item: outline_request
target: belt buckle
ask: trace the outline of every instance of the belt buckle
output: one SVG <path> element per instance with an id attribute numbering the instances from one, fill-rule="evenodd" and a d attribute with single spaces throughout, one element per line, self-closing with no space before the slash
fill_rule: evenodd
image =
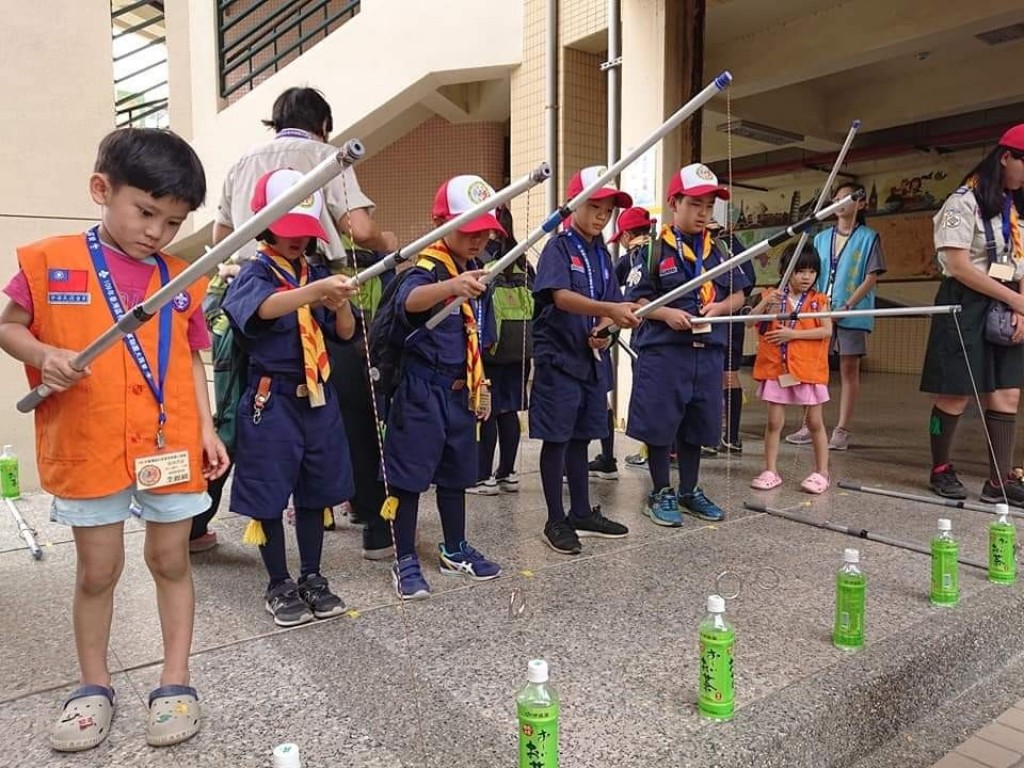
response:
<path id="1" fill-rule="evenodd" d="M 692 344 L 693 348 L 702 349 L 707 347 L 707 344 L 704 342 L 693 341 Z"/>
<path id="2" fill-rule="evenodd" d="M 466 383 L 464 379 L 457 379 L 452 382 L 451 391 L 460 391 L 464 388 Z"/>
<path id="3" fill-rule="evenodd" d="M 296 398 L 307 398 L 309 395 L 309 391 L 307 385 L 301 384 L 296 386 L 295 393 Z"/>

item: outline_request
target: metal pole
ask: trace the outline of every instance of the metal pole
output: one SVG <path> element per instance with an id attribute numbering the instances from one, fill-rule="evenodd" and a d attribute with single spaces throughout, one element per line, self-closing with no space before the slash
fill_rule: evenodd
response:
<path id="1" fill-rule="evenodd" d="M 72 360 L 71 366 L 77 370 L 82 370 L 125 335 L 132 333 L 157 314 L 160 308 L 251 240 L 313 192 L 321 188 L 348 166 L 353 164 L 363 157 L 365 150 L 360 141 L 352 139 L 348 141 L 331 157 L 324 160 L 279 197 L 253 216 L 159 290 L 128 312 L 114 325 L 91 343 Z M 42 383 L 17 403 L 17 410 L 23 413 L 31 412 L 53 391 Z"/>
<path id="2" fill-rule="evenodd" d="M 1001 514 L 995 505 L 987 505 L 966 501 L 946 499 L 942 499 L 856 484 L 847 482 L 838 482 L 837 484 L 841 489 L 911 501 L 930 505 L 956 509 L 975 511 L 987 514 L 996 515 Z M 1011 508 L 1008 512 L 1009 516 L 1024 518 L 1024 512 L 1018 511 Z"/>
<path id="3" fill-rule="evenodd" d="M 545 115 L 545 132 L 546 156 L 553 169 L 555 169 L 553 182 L 546 192 L 547 209 L 552 210 L 557 206 L 559 178 L 557 174 L 559 160 L 558 145 L 559 112 L 558 85 L 558 63 L 559 51 L 558 6 L 559 0 L 547 0 L 545 35 L 546 64 L 545 73 L 546 96 Z"/>
<path id="4" fill-rule="evenodd" d="M 487 284 L 544 236 L 552 232 L 597 190 L 618 176 L 624 168 L 636 160 L 648 149 L 730 84 L 732 77 L 730 73 L 724 72 L 719 76 L 632 150 L 611 166 L 564 206 L 553 211 L 544 222 L 504 256 L 491 264 L 481 281 Z M 457 314 L 466 299 L 455 299 L 429 319 L 426 324 L 427 329 L 434 329 L 450 314 Z M 747 258 L 752 258 L 758 254 L 753 253 Z"/>
<path id="5" fill-rule="evenodd" d="M 355 275 L 352 279 L 358 286 L 395 267 L 397 263 L 403 262 L 415 256 L 432 243 L 503 204 L 529 189 L 549 179 L 552 174 L 551 166 L 546 161 L 529 173 L 468 210 L 427 233 L 416 240 Z"/>
<path id="6" fill-rule="evenodd" d="M 613 165 L 620 152 L 621 119 L 620 75 L 621 59 L 620 21 L 620 0 L 608 0 L 607 9 L 608 46 L 607 59 L 604 66 L 607 72 L 607 141 L 606 164 Z M 616 256 L 618 248 L 617 243 L 610 243 L 609 247 L 612 257 Z M 614 228 L 615 220 L 608 222 Z"/>
<path id="7" fill-rule="evenodd" d="M 9 499 L 5 499 L 7 505 L 22 538 L 25 542 L 33 558 L 37 560 L 41 559 L 43 554 L 41 549 L 35 539 L 34 532 L 24 519 L 17 508 L 13 500 Z"/>
<path id="8" fill-rule="evenodd" d="M 820 193 L 814 209 L 815 213 L 820 210 L 831 193 L 832 186 L 850 148 L 857 132 L 861 124 L 859 120 L 854 120 L 849 130 L 843 145 L 838 154 L 828 177 Z M 805 231 L 801 236 L 795 251 L 779 284 L 780 288 L 784 288 L 788 284 L 797 261 L 808 239 L 808 235 Z"/>
<path id="9" fill-rule="evenodd" d="M 953 314 L 961 311 L 961 305 L 939 305 L 922 307 L 907 307 L 861 310 L 845 310 L 812 312 L 748 315 L 734 315 L 713 317 L 694 322 L 698 324 L 709 324 L 728 323 L 746 321 L 758 322 L 767 321 L 776 321 L 781 322 L 809 318 L 875 317 L 902 317 L 906 316 L 921 317 L 942 314 Z"/>
<path id="10" fill-rule="evenodd" d="M 828 530 L 871 541 L 927 555 L 931 554 L 930 546 L 916 542 L 900 540 L 884 534 L 875 533 L 865 529 L 852 527 L 828 521 L 817 521 L 809 517 L 786 511 L 774 509 L 758 503 L 745 502 L 744 507 L 749 510 L 766 514 L 821 529 Z M 989 564 L 960 556 L 957 561 L 967 566 L 987 571 Z"/>

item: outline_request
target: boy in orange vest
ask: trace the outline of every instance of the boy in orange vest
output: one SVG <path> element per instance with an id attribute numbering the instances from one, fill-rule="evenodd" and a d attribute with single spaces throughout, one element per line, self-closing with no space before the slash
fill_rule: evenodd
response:
<path id="1" fill-rule="evenodd" d="M 71 526 L 78 556 L 73 611 L 80 680 L 50 732 L 50 745 L 57 751 L 82 751 L 99 745 L 108 735 L 116 700 L 107 663 L 114 589 L 124 565 L 123 525 L 132 513 L 146 522 L 145 559 L 154 580 L 164 644 L 164 663 L 159 686 L 149 696 L 148 744 L 160 746 L 182 742 L 199 731 L 199 698 L 188 677 L 195 600 L 187 550 L 191 519 L 208 507 L 207 481 L 222 475 L 229 462 L 212 423 L 205 371 L 198 352 L 211 344 L 201 309 L 205 280 L 180 293 L 148 323 L 80 371 L 71 366 L 72 357 L 121 316 L 183 271 L 187 263 L 160 253 L 206 196 L 205 176 L 200 160 L 186 142 L 169 131 L 122 128 L 102 139 L 89 187 L 92 200 L 101 207 L 101 222 L 86 232 L 43 240 L 18 248 L 19 271 L 4 290 L 9 299 L 0 316 L 0 348 L 25 364 L 30 386 L 44 384 L 55 392 L 35 410 L 36 458 L 42 487 L 54 496 L 50 519 Z"/>

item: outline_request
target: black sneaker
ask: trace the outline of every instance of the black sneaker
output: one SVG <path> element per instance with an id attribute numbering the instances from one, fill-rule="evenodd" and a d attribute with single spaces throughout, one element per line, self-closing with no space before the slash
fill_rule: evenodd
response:
<path id="1" fill-rule="evenodd" d="M 569 523 L 576 532 L 579 537 L 623 538 L 630 532 L 627 527 L 603 516 L 600 506 L 596 506 L 591 509 L 591 513 L 588 517 L 582 518 L 575 517 L 571 515 L 567 518 Z"/>
<path id="2" fill-rule="evenodd" d="M 617 460 L 615 457 L 607 457 L 600 454 L 588 464 L 589 476 L 607 480 L 614 480 L 618 479 Z"/>
<path id="3" fill-rule="evenodd" d="M 342 599 L 330 590 L 327 579 L 319 574 L 314 574 L 301 581 L 298 587 L 298 593 L 301 598 L 309 607 L 316 619 L 325 619 L 339 615 L 345 611 L 345 605 Z"/>
<path id="4" fill-rule="evenodd" d="M 738 439 L 735 443 L 729 441 L 724 438 L 723 437 L 718 448 L 718 453 L 723 454 L 742 455 L 743 451 L 742 441 Z"/>
<path id="5" fill-rule="evenodd" d="M 952 464 L 946 464 L 937 471 L 933 470 L 930 476 L 930 487 L 933 492 L 942 497 L 951 499 L 962 500 L 967 498 L 967 491 L 958 478 Z M 1000 493 L 999 500 L 1003 498 Z"/>
<path id="6" fill-rule="evenodd" d="M 1004 502 L 1004 488 L 1005 490 L 1005 500 L 1009 505 L 1024 508 L 1024 485 L 1019 479 L 1014 478 L 1005 480 L 1003 488 L 989 480 L 985 482 L 980 497 L 981 501 L 988 503 L 999 503 Z"/>
<path id="7" fill-rule="evenodd" d="M 265 607 L 268 613 L 272 614 L 276 625 L 284 627 L 289 627 L 308 623 L 314 620 L 314 616 L 309 606 L 301 597 L 295 583 L 289 579 L 268 590 L 265 597 Z"/>
<path id="8" fill-rule="evenodd" d="M 564 520 L 554 523 L 548 522 L 544 529 L 544 537 L 547 544 L 558 553 L 576 555 L 581 552 L 582 547 L 576 532 L 566 521 Z"/>
<path id="9" fill-rule="evenodd" d="M 701 458 L 717 458 L 719 455 L 718 448 L 714 446 L 701 446 Z"/>

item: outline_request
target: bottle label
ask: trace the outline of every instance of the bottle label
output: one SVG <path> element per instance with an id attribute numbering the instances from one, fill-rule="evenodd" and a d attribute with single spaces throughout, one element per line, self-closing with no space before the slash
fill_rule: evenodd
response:
<path id="1" fill-rule="evenodd" d="M 989 580 L 998 583 L 1011 583 L 1015 580 L 1016 572 L 1015 550 L 1016 540 L 1016 528 L 1011 524 L 995 523 L 990 526 L 989 533 Z"/>
<path id="2" fill-rule="evenodd" d="M 698 709 L 702 715 L 718 719 L 726 719 L 732 716 L 734 708 L 733 665 L 734 631 L 709 629 L 700 630 L 700 653 Z"/>
<path id="3" fill-rule="evenodd" d="M 517 708 L 519 727 L 519 768 L 558 768 L 558 719 L 559 711 L 557 705 L 544 706 L 540 705 L 535 706 L 518 704 Z"/>
<path id="4" fill-rule="evenodd" d="M 0 461 L 0 494 L 4 498 L 16 499 L 20 497 L 19 465 L 16 458 L 10 458 Z"/>
<path id="5" fill-rule="evenodd" d="M 932 566 L 930 599 L 933 604 L 942 605 L 952 605 L 958 602 L 959 598 L 958 569 L 958 544 L 954 541 L 946 539 L 935 539 L 932 543 Z"/>
<path id="6" fill-rule="evenodd" d="M 864 644 L 864 626 L 865 580 L 863 575 L 842 573 L 837 576 L 836 610 L 833 640 L 837 646 L 848 648 L 858 648 Z"/>

